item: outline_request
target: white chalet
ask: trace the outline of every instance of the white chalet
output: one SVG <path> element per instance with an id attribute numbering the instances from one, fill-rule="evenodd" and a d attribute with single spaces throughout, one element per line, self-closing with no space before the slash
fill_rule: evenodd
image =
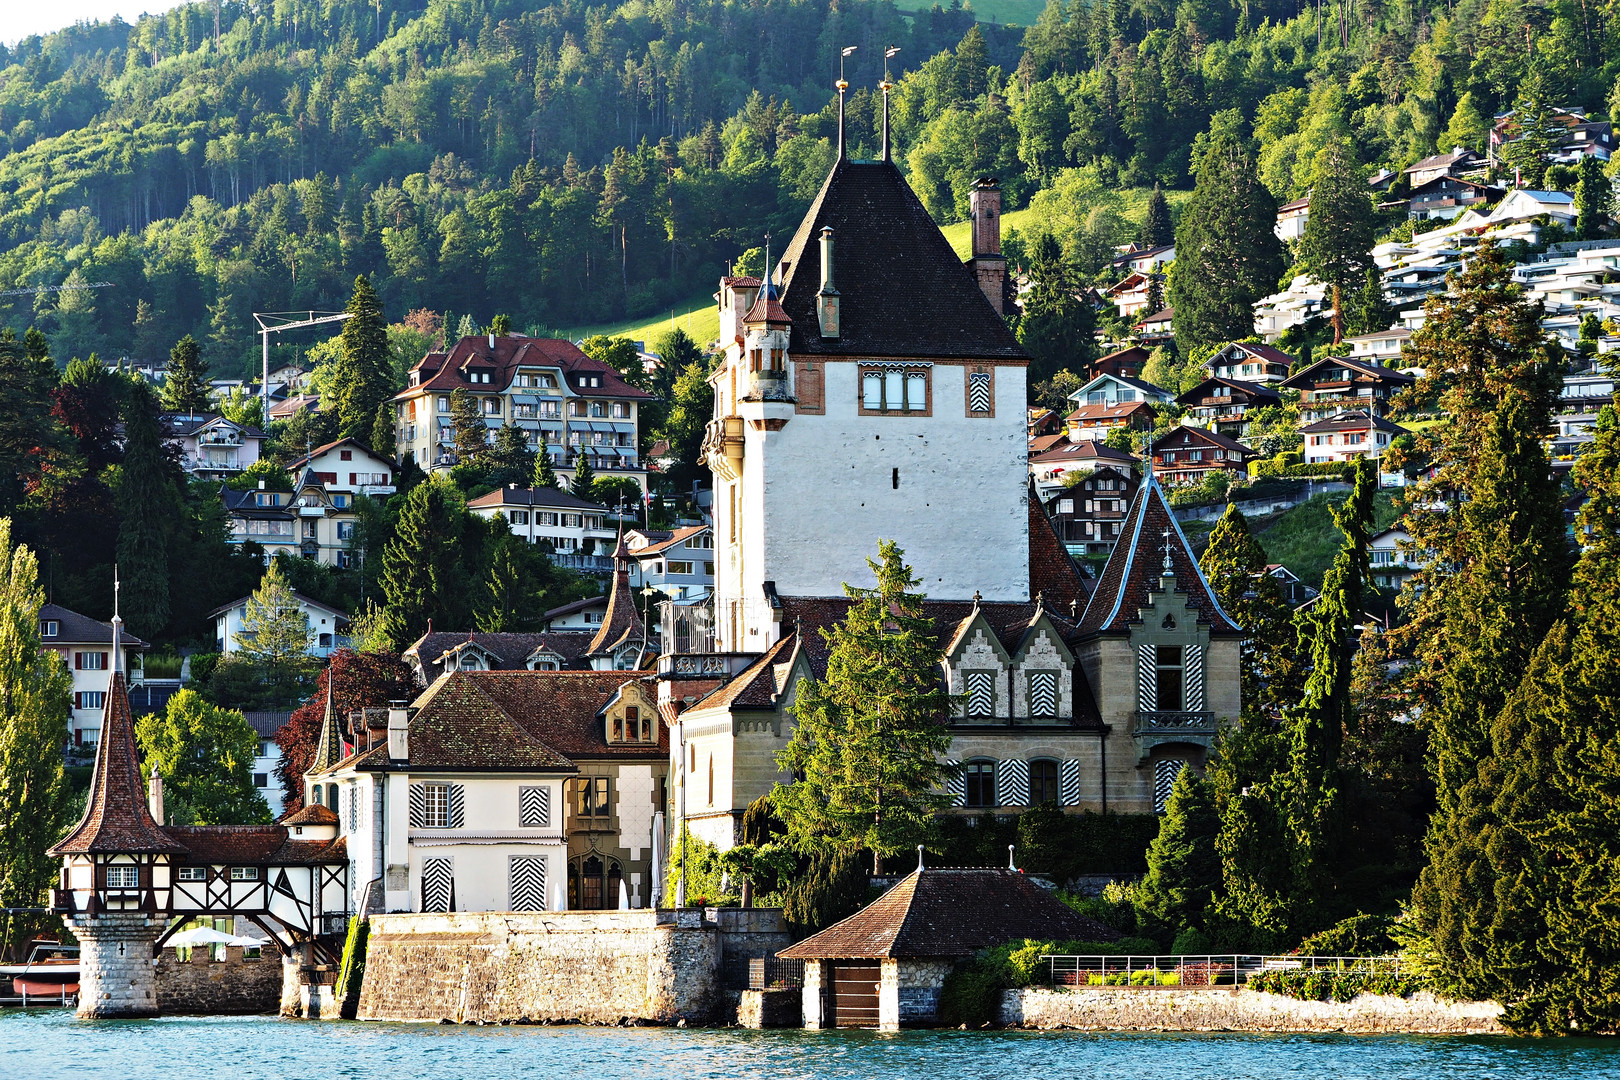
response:
<path id="1" fill-rule="evenodd" d="M 193 414 L 168 413 L 159 418 L 165 441 L 179 447 L 181 467 L 189 474 L 216 479 L 235 474 L 259 461 L 266 435 L 256 427 L 237 423 L 215 413 Z"/>
<path id="2" fill-rule="evenodd" d="M 312 657 L 327 658 L 348 645 L 349 615 L 295 591 L 293 595 L 313 635 L 308 652 Z M 243 597 L 212 610 L 209 615 L 215 622 L 217 651 L 227 656 L 241 650 L 241 644 L 237 637 L 243 633 L 243 622 L 250 597 Z"/>

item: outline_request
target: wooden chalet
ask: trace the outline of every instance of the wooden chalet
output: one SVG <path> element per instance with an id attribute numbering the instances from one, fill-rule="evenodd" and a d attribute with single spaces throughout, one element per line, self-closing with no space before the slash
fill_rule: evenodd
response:
<path id="1" fill-rule="evenodd" d="M 1247 433 L 1253 409 L 1281 405 L 1281 394 L 1273 388 L 1260 383 L 1234 379 L 1210 378 L 1175 399 L 1187 409 L 1185 415 L 1224 435 L 1238 437 Z"/>
<path id="2" fill-rule="evenodd" d="M 1301 391 L 1300 408 L 1302 421 L 1308 423 L 1331 416 L 1348 409 L 1360 409 L 1381 417 L 1387 413 L 1392 397 L 1416 383 L 1414 376 L 1385 367 L 1373 361 L 1346 357 L 1325 357 L 1308 365 L 1282 382 L 1283 387 Z"/>
<path id="3" fill-rule="evenodd" d="M 1205 474 L 1213 470 L 1224 470 L 1242 475 L 1246 474 L 1248 461 L 1257 456 L 1256 452 L 1236 440 L 1217 432 L 1195 427 L 1180 426 L 1159 439 L 1150 449 L 1155 470 L 1161 481 L 1174 485 L 1200 482 Z"/>

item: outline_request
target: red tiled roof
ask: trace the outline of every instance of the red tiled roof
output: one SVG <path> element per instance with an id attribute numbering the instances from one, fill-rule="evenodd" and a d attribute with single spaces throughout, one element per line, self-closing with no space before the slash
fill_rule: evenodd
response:
<path id="1" fill-rule="evenodd" d="M 170 826 L 163 830 L 172 840 L 183 846 L 189 857 L 184 862 L 208 865 L 285 865 L 340 864 L 347 861 L 345 838 L 312 841 L 289 839 L 289 830 L 283 825 L 265 826 Z"/>
<path id="2" fill-rule="evenodd" d="M 515 722 L 486 692 L 477 676 L 517 674 L 457 672 L 443 675 L 417 699 L 408 730 L 409 766 L 414 769 L 466 771 L 503 770 L 573 771 L 574 765 L 568 758 Z"/>
<path id="3" fill-rule="evenodd" d="M 629 582 L 629 567 L 631 558 L 621 533 L 613 556 L 615 569 L 614 577 L 602 623 L 592 641 L 587 654 L 593 656 L 613 651 L 633 639 L 640 639 L 644 649 L 646 644 L 642 619 L 636 610 Z"/>
<path id="4" fill-rule="evenodd" d="M 1072 909 L 1018 871 L 1002 869 L 919 869 L 906 876 L 876 901 L 850 917 L 776 954 L 782 959 L 965 957 L 983 949 L 1022 939 L 1114 941 L 1120 934 Z"/>
<path id="5" fill-rule="evenodd" d="M 790 665 L 798 655 L 798 634 L 789 632 L 779 639 L 749 666 L 725 684 L 701 700 L 695 707 L 705 709 L 723 707 L 773 709 L 784 686 L 783 681 L 776 677 L 778 667 Z"/>
<path id="6" fill-rule="evenodd" d="M 1089 599 L 1089 591 L 1066 547 L 1059 538 L 1050 519 L 1043 510 L 1031 483 L 1028 500 L 1031 591 L 1061 615 L 1079 611 Z"/>
<path id="7" fill-rule="evenodd" d="M 710 528 L 708 525 L 687 526 L 676 530 L 668 537 L 664 539 L 633 550 L 629 554 L 634 558 L 639 558 L 643 556 L 661 553 Z"/>
<path id="8" fill-rule="evenodd" d="M 561 766 L 571 768 L 576 760 L 603 758 L 662 759 L 668 755 L 667 734 L 659 724 L 659 741 L 654 744 L 609 744 L 600 712 L 625 684 L 638 682 L 652 674 L 644 671 L 507 671 L 503 672 L 459 672 L 448 678 L 464 685 L 451 695 L 441 694 L 424 703 L 412 722 L 410 737 L 412 766 L 417 764 L 417 722 L 443 727 L 445 719 L 478 724 L 483 730 L 503 721 L 523 736 L 555 754 Z M 484 718 L 473 717 L 481 709 Z"/>
<path id="9" fill-rule="evenodd" d="M 156 854 L 181 852 L 184 848 L 162 830 L 148 809 L 146 785 L 140 773 L 129 701 L 123 671 L 114 670 L 110 680 L 86 808 L 80 821 L 64 838 L 47 851 L 52 856 L 94 853 Z"/>
<path id="10" fill-rule="evenodd" d="M 306 806 L 291 815 L 281 819 L 280 824 L 288 826 L 301 825 L 338 825 L 340 820 L 334 811 L 319 802 Z"/>
<path id="11" fill-rule="evenodd" d="M 653 396 L 628 384 L 609 366 L 588 356 L 571 342 L 559 339 L 533 338 L 517 335 L 495 335 L 493 348 L 487 335 L 463 337 L 446 352 L 429 352 L 413 369 L 420 381 L 395 395 L 396 399 L 432 392 L 446 392 L 465 387 L 480 392 L 499 392 L 509 388 L 518 369 L 523 366 L 560 368 L 566 377 L 582 374 L 601 376 L 601 387 L 580 387 L 570 378 L 569 389 L 582 396 L 605 396 L 622 398 L 649 399 Z M 468 367 L 493 368 L 489 383 L 470 384 L 460 379 L 459 372 Z"/>
<path id="12" fill-rule="evenodd" d="M 1160 587 L 1166 545 L 1163 534 L 1170 532 L 1168 546 L 1177 590 L 1186 596 L 1188 605 L 1199 612 L 1199 619 L 1218 635 L 1240 635 L 1244 632 L 1220 607 L 1168 505 L 1164 492 L 1156 479 L 1149 477 L 1141 486 L 1121 528 L 1121 542 L 1116 545 L 1107 562 L 1079 624 L 1080 636 L 1128 632 L 1152 593 Z"/>
<path id="13" fill-rule="evenodd" d="M 1069 420 L 1082 422 L 1128 418 L 1142 410 L 1146 410 L 1150 415 L 1153 411 L 1151 403 L 1141 401 L 1112 404 L 1096 403 L 1081 405 L 1067 416 Z"/>
<path id="14" fill-rule="evenodd" d="M 1058 447 L 1066 446 L 1068 439 L 1067 433 L 1060 432 L 1056 434 L 1034 437 L 1029 440 L 1029 451 L 1032 456 L 1039 455 Z"/>

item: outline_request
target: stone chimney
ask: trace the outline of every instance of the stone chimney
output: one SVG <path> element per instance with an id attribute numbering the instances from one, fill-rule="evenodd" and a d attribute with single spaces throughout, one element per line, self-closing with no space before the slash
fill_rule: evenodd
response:
<path id="1" fill-rule="evenodd" d="M 970 210 L 972 223 L 970 264 L 981 288 L 994 309 L 1001 314 L 1006 314 L 1006 265 L 1001 250 L 1001 194 L 997 181 L 989 177 L 980 177 L 970 195 Z"/>
<path id="2" fill-rule="evenodd" d="M 412 712 L 404 702 L 390 702 L 388 714 L 388 756 L 393 761 L 409 761 L 408 729 Z"/>
<path id="3" fill-rule="evenodd" d="M 149 781 L 148 790 L 148 798 L 149 810 L 153 818 L 161 826 L 165 820 L 164 807 L 164 788 L 163 781 L 156 765 L 154 764 Z"/>
<path id="4" fill-rule="evenodd" d="M 839 296 L 834 283 L 833 271 L 834 249 L 833 229 L 825 226 L 820 232 L 821 274 L 821 283 L 816 302 L 820 333 L 823 338 L 836 338 L 840 337 Z"/>

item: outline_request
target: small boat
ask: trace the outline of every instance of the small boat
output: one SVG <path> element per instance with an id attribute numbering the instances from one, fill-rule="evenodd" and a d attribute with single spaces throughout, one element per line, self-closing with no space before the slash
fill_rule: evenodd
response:
<path id="1" fill-rule="evenodd" d="M 13 992 L 27 1003 L 29 999 L 58 1000 L 64 1003 L 76 997 L 79 990 L 80 967 L 78 946 L 67 946 L 55 940 L 38 939 L 28 943 L 27 961 L 21 964 L 0 965 L 0 978 L 10 977 Z"/>

